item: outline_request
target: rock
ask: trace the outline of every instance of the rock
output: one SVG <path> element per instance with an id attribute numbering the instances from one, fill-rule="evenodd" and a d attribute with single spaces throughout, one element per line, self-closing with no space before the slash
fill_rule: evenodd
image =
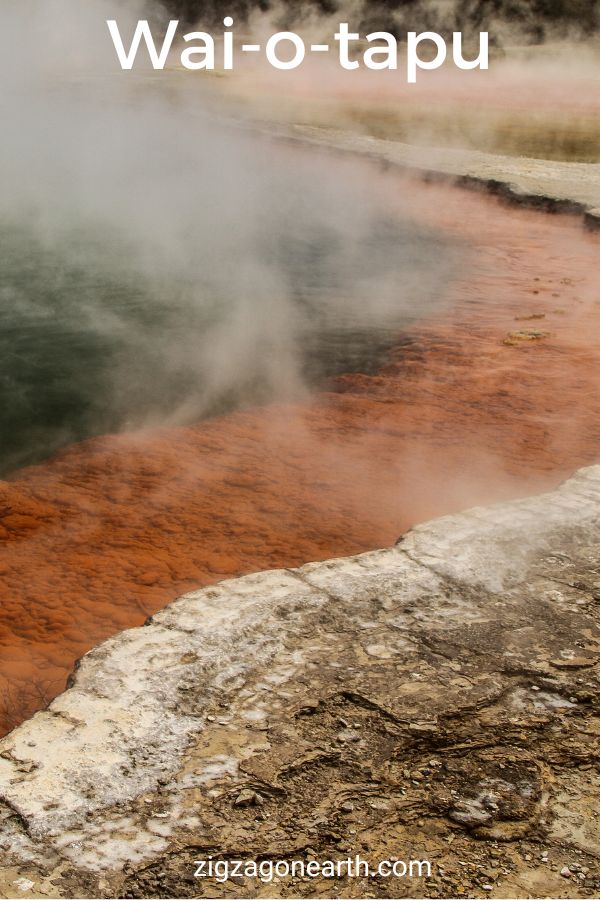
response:
<path id="1" fill-rule="evenodd" d="M 234 802 L 234 807 L 244 807 L 260 805 L 263 803 L 262 797 L 254 791 L 249 789 L 243 789 L 237 796 Z"/>
<path id="2" fill-rule="evenodd" d="M 387 811 L 391 808 L 392 804 L 391 800 L 384 798 L 373 798 L 368 801 L 368 806 L 374 810 Z"/>
<path id="3" fill-rule="evenodd" d="M 582 656 L 572 656 L 574 657 L 558 658 L 549 661 L 554 668 L 571 670 L 583 669 L 593 667 L 598 662 L 598 658 L 594 658 Z"/>
<path id="4" fill-rule="evenodd" d="M 353 803 L 349 801 L 345 801 L 340 807 L 341 811 L 344 813 L 348 814 L 354 811 L 354 805 Z"/>
<path id="5" fill-rule="evenodd" d="M 549 336 L 548 332 L 535 329 L 526 329 L 513 332 L 511 332 L 503 342 L 507 346 L 516 346 L 522 343 L 541 340 Z"/>
<path id="6" fill-rule="evenodd" d="M 320 703 L 317 699 L 310 699 L 304 701 L 302 705 L 298 711 L 298 715 L 311 715 L 319 709 Z"/>
<path id="7" fill-rule="evenodd" d="M 481 875 L 486 878 L 490 881 L 495 881 L 498 877 L 498 873 L 490 869 L 484 869 L 481 871 Z"/>
<path id="8" fill-rule="evenodd" d="M 571 872 L 568 866 L 563 866 L 560 871 L 560 875 L 565 878 L 570 878 L 571 876 Z"/>
<path id="9" fill-rule="evenodd" d="M 491 822 L 492 818 L 491 814 L 484 808 L 479 800 L 465 800 L 456 805 L 450 812 L 450 818 L 454 821 L 468 828 L 476 828 Z"/>

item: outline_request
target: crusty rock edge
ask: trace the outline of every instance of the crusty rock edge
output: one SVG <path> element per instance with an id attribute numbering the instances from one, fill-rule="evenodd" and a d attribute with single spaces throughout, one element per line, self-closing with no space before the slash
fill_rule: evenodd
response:
<path id="1" fill-rule="evenodd" d="M 228 581 L 184 596 L 153 617 L 145 626 L 120 633 L 82 657 L 67 691 L 0 742 L 0 845 L 4 850 L 4 866 L 25 864 L 57 872 L 64 863 L 84 871 L 115 871 L 158 855 L 168 846 L 171 826 L 147 828 L 128 811 L 158 790 L 176 801 L 185 756 L 215 719 L 207 713 L 217 703 L 241 721 L 258 722 L 286 715 L 286 699 L 312 679 L 322 693 L 325 666 L 337 666 L 335 678 L 356 696 L 368 693 L 359 661 L 363 660 L 379 705 L 397 723 L 427 731 L 437 719 L 444 704 L 473 704 L 464 686 L 470 679 L 479 703 L 501 690 L 502 647 L 491 648 L 477 683 L 444 644 L 462 628 L 471 628 L 467 650 L 485 659 L 491 631 L 499 625 L 522 636 L 532 634 L 524 596 L 543 603 L 562 583 L 548 568 L 536 570 L 540 559 L 564 546 L 583 549 L 600 544 L 600 465 L 579 471 L 555 492 L 437 519 L 413 529 L 392 548 L 348 559 L 310 564 L 299 569 L 270 571 Z M 510 652 L 512 671 L 544 672 L 561 647 L 552 622 L 539 626 L 539 644 L 519 638 Z M 436 699 L 425 679 L 417 692 L 388 663 L 396 658 L 414 671 L 427 655 L 429 668 L 440 663 L 436 685 L 454 670 L 457 684 Z M 235 781 L 239 759 L 207 765 L 194 783 L 203 784 L 229 776 Z M 573 659 L 570 649 L 562 667 L 568 669 Z"/>

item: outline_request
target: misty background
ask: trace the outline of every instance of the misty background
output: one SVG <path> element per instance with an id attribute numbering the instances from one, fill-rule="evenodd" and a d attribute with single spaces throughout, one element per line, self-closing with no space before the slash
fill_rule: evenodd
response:
<path id="1" fill-rule="evenodd" d="M 197 20 L 216 21 L 228 13 L 245 19 L 257 11 L 276 13 L 282 26 L 292 26 L 308 16 L 335 16 L 349 20 L 364 33 L 380 30 L 390 31 L 399 37 L 408 30 L 435 31 L 449 37 L 453 31 L 474 32 L 489 31 L 492 43 L 501 44 L 508 38 L 535 43 L 551 38 L 586 38 L 600 26 L 600 0 L 305 0 L 299 3 L 294 0 L 167 0 L 166 5 L 173 13 L 191 22 Z"/>

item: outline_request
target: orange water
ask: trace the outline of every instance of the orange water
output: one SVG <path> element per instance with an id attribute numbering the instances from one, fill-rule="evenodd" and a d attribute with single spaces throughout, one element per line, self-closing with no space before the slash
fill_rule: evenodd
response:
<path id="1" fill-rule="evenodd" d="M 392 543 L 410 524 L 471 505 L 507 498 L 553 486 L 574 469 L 600 459 L 600 288 L 595 287 L 600 241 L 571 219 L 504 207 L 493 199 L 437 186 L 411 185 L 388 175 L 390 191 L 413 191 L 420 217 L 472 243 L 472 265 L 447 286 L 446 310 L 398 339 L 398 349 L 380 374 L 344 376 L 307 402 L 246 410 L 198 425 L 90 440 L 0 483 L 0 730 L 6 731 L 61 691 L 76 659 L 108 635 L 140 622 L 186 590 L 243 573 L 358 552 Z M 542 339 L 505 344 L 508 333 L 535 328 L 547 333 Z"/>

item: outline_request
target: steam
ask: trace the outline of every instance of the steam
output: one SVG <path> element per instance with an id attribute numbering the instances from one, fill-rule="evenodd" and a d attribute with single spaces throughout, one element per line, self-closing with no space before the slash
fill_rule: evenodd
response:
<path id="1" fill-rule="evenodd" d="M 442 2 L 402 4 L 398 11 L 388 10 L 376 23 L 371 17 L 377 5 L 350 0 L 321 15 L 312 4 L 295 5 L 291 24 L 311 43 L 330 38 L 342 17 L 364 36 L 370 28 L 389 28 L 406 40 L 407 29 L 426 28 L 446 36 L 464 27 L 467 56 L 477 57 L 479 29 L 490 31 L 493 47 L 488 71 L 460 72 L 450 63 L 435 71 L 419 73 L 417 85 L 405 84 L 406 48 L 401 42 L 398 71 L 343 71 L 335 58 L 313 58 L 293 73 L 275 73 L 259 61 L 244 61 L 244 67 L 221 85 L 256 116 L 364 133 L 372 137 L 439 148 L 460 148 L 500 154 L 587 163 L 600 161 L 599 95 L 600 47 L 593 26 L 583 30 L 576 14 L 576 4 L 560 4 L 565 16 L 546 19 L 541 9 L 535 12 L 533 3 L 513 4 L 514 16 L 507 15 L 508 5 Z M 258 41 L 291 22 L 287 5 L 274 3 L 269 11 L 252 10 L 248 18 L 248 30 Z M 544 40 L 531 45 L 531 36 L 522 24 L 527 9 L 529 22 L 543 26 Z M 365 47 L 355 46 L 359 60 Z"/>
<path id="2" fill-rule="evenodd" d="M 360 165 L 307 157 L 252 136 L 240 124 L 222 121 L 218 98 L 210 82 L 177 75 L 125 74 L 116 68 L 105 19 L 116 16 L 125 31 L 143 14 L 161 21 L 161 9 L 101 0 L 78 5 L 56 0 L 39 9 L 37 3 L 12 0 L 4 4 L 1 57 L 3 140 L 0 150 L 1 229 L 8 252 L 1 289 L 3 335 L 3 433 L 16 436 L 0 464 L 6 469 L 33 459 L 68 441 L 101 432 L 192 421 L 240 403 L 301 396 L 314 381 L 361 362 L 369 336 L 371 360 L 405 323 L 430 307 L 450 264 L 434 235 L 423 235 L 407 221 L 401 226 L 383 190 L 365 182 Z M 337 334 L 337 344 L 323 341 L 326 333 Z M 30 431 L 18 432 L 27 419 Z"/>
<path id="3" fill-rule="evenodd" d="M 210 25 L 217 23 L 226 14 L 251 23 L 265 14 L 281 28 L 317 26 L 327 20 L 336 24 L 342 20 L 350 22 L 363 31 L 395 31 L 398 35 L 408 31 L 434 31 L 449 37 L 457 30 L 472 35 L 484 30 L 490 32 L 493 42 L 499 46 L 528 43 L 534 44 L 549 40 L 586 40 L 600 25 L 600 7 L 597 0 L 488 0 L 406 0 L 400 3 L 391 3 L 384 0 L 308 0 L 298 3 L 293 0 L 165 0 L 170 11 L 190 21 L 202 21 Z"/>
<path id="4" fill-rule="evenodd" d="M 326 377 L 346 370 L 375 370 L 401 329 L 443 300 L 445 286 L 463 252 L 413 220 L 408 197 L 403 204 L 362 163 L 321 158 L 250 134 L 246 119 L 259 117 L 365 131 L 368 135 L 412 142 L 584 160 L 597 151 L 597 78 L 597 54 L 591 49 L 557 55 L 555 48 L 497 59 L 489 72 L 432 71 L 410 88 L 394 72 L 343 72 L 331 61 L 318 59 L 296 72 L 282 73 L 247 62 L 227 79 L 179 72 L 120 71 L 107 33 L 106 19 L 117 18 L 123 33 L 131 34 L 139 18 L 146 17 L 159 29 L 173 11 L 142 1 L 95 0 L 75 6 L 67 0 L 5 0 L 0 37 L 0 111 L 4 124 L 0 155 L 0 232 L 6 252 L 0 282 L 0 429 L 3 439 L 0 468 L 6 471 L 91 434 L 195 421 L 242 404 L 300 397 Z M 328 10 L 310 4 L 295 6 L 294 19 L 308 41 L 333 32 L 343 15 L 351 22 L 375 13 L 374 5 L 353 0 Z M 250 11 L 245 28 L 259 38 L 283 25 L 290 7 L 273 4 L 268 12 Z M 444 30 L 441 16 L 455 15 L 457 4 L 428 3 L 405 8 L 414 29 L 422 12 L 439 18 L 423 24 Z"/>

